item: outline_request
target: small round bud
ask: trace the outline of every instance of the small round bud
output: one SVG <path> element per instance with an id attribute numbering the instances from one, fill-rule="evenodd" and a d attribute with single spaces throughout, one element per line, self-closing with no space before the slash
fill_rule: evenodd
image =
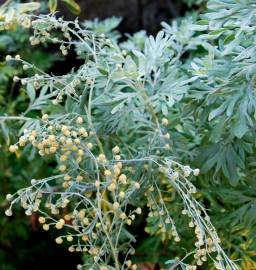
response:
<path id="1" fill-rule="evenodd" d="M 12 216 L 12 212 L 11 209 L 7 209 L 5 212 L 5 215 L 8 216 Z"/>
<path id="2" fill-rule="evenodd" d="M 123 220 L 126 219 L 126 214 L 125 213 L 121 213 L 119 217 L 121 217 L 119 218 Z"/>
<path id="3" fill-rule="evenodd" d="M 31 185 L 34 185 L 38 182 L 34 179 L 31 180 Z"/>
<path id="4" fill-rule="evenodd" d="M 125 263 L 128 268 L 130 268 L 132 264 L 132 261 L 131 260 L 127 260 Z"/>
<path id="5" fill-rule="evenodd" d="M 100 186 L 100 181 L 98 180 L 96 180 L 95 183 L 96 188 L 99 188 Z"/>
<path id="6" fill-rule="evenodd" d="M 110 191 L 114 191 L 116 188 L 116 184 L 114 182 L 112 183 L 108 186 L 108 190 Z"/>
<path id="7" fill-rule="evenodd" d="M 48 121 L 48 116 L 49 118 L 48 114 L 44 114 L 42 117 L 43 122 L 44 121 Z"/>
<path id="8" fill-rule="evenodd" d="M 29 66 L 25 64 L 24 66 L 23 64 L 23 70 L 25 70 L 29 69 Z"/>
<path id="9" fill-rule="evenodd" d="M 184 176 L 187 177 L 189 176 L 191 172 L 191 168 L 188 166 L 184 166 L 183 169 Z"/>
<path id="10" fill-rule="evenodd" d="M 80 117 L 77 117 L 76 122 L 78 124 L 82 124 L 84 122 L 82 117 L 78 116 Z"/>
<path id="11" fill-rule="evenodd" d="M 119 196 L 121 199 L 125 198 L 125 192 L 121 191 L 120 190 Z"/>
<path id="12" fill-rule="evenodd" d="M 13 79 L 14 82 L 17 82 L 21 79 L 17 76 L 14 76 Z"/>
<path id="13" fill-rule="evenodd" d="M 74 252 L 75 250 L 76 249 L 72 246 L 71 246 L 68 248 L 69 252 Z"/>
<path id="14" fill-rule="evenodd" d="M 83 241 L 85 242 L 89 240 L 89 237 L 87 235 L 83 235 L 82 238 Z"/>
<path id="15" fill-rule="evenodd" d="M 66 161 L 68 157 L 66 156 L 68 155 L 61 155 L 60 157 L 60 161 L 64 162 L 65 161 Z"/>
<path id="16" fill-rule="evenodd" d="M 18 149 L 18 146 L 16 145 L 10 145 L 9 150 L 11 153 L 15 153 Z"/>
<path id="17" fill-rule="evenodd" d="M 7 55 L 5 59 L 6 59 L 7 62 L 11 60 L 12 60 L 12 59 L 11 55 Z"/>
<path id="18" fill-rule="evenodd" d="M 39 223 L 44 224 L 46 221 L 45 217 L 42 217 L 42 216 L 38 218 Z"/>
<path id="19" fill-rule="evenodd" d="M 140 184 L 138 182 L 134 182 L 134 186 L 137 190 L 138 189 L 140 188 Z"/>
<path id="20" fill-rule="evenodd" d="M 134 211 L 138 214 L 141 214 L 142 213 L 142 209 L 140 208 L 138 208 Z"/>
<path id="21" fill-rule="evenodd" d="M 66 170 L 66 166 L 64 165 L 60 165 L 59 168 L 60 171 L 63 172 Z"/>
<path id="22" fill-rule="evenodd" d="M 163 117 L 161 121 L 164 126 L 167 126 L 169 123 L 168 119 L 164 118 Z"/>
<path id="23" fill-rule="evenodd" d="M 87 147 L 90 151 L 93 147 L 93 144 L 91 143 L 87 143 Z"/>
<path id="24" fill-rule="evenodd" d="M 102 161 L 106 161 L 106 156 L 103 154 L 99 154 L 98 159 L 98 160 L 104 162 Z"/>
<path id="25" fill-rule="evenodd" d="M 126 223 L 127 225 L 131 225 L 132 224 L 132 220 L 131 219 L 127 219 Z"/>
<path id="26" fill-rule="evenodd" d="M 166 149 L 170 149 L 170 145 L 169 144 L 165 144 L 164 147 Z"/>
<path id="27" fill-rule="evenodd" d="M 31 216 L 32 214 L 32 213 L 31 209 L 27 209 L 25 212 L 25 213 L 27 216 Z"/>
<path id="28" fill-rule="evenodd" d="M 49 225 L 48 224 L 44 224 L 43 226 L 43 230 L 48 231 L 49 229 Z"/>
<path id="29" fill-rule="evenodd" d="M 180 237 L 176 236 L 174 239 L 175 242 L 180 242 Z"/>
<path id="30" fill-rule="evenodd" d="M 7 194 L 6 196 L 6 200 L 9 201 L 11 201 L 13 196 L 11 194 Z"/>
<path id="31" fill-rule="evenodd" d="M 63 239 L 60 237 L 59 237 L 55 239 L 56 243 L 58 244 L 62 244 L 63 243 Z"/>
<path id="32" fill-rule="evenodd" d="M 82 181 L 83 180 L 83 176 L 79 175 L 76 177 L 76 180 L 78 183 Z"/>
<path id="33" fill-rule="evenodd" d="M 81 149 L 79 149 L 77 153 L 79 156 L 83 156 L 84 155 L 84 151 Z"/>
<path id="34" fill-rule="evenodd" d="M 198 168 L 193 170 L 193 174 L 194 176 L 198 176 L 200 174 L 200 170 Z"/>
<path id="35" fill-rule="evenodd" d="M 65 175 L 64 178 L 65 181 L 70 181 L 71 180 L 71 176 L 67 175 Z"/>
<path id="36" fill-rule="evenodd" d="M 83 221 L 83 222 L 85 225 L 89 225 L 90 223 L 89 219 L 88 218 L 84 218 Z"/>
<path id="37" fill-rule="evenodd" d="M 111 176 L 111 171 L 109 170 L 105 170 L 104 173 L 105 176 Z"/>
<path id="38" fill-rule="evenodd" d="M 170 218 L 166 218 L 165 221 L 166 224 L 170 224 L 171 221 Z"/>
<path id="39" fill-rule="evenodd" d="M 55 227 L 58 229 L 62 229 L 65 223 L 64 219 L 60 219 L 56 224 Z"/>
<path id="40" fill-rule="evenodd" d="M 27 81 L 26 79 L 22 79 L 21 82 L 22 85 L 26 85 Z"/>
<path id="41" fill-rule="evenodd" d="M 117 161 L 121 160 L 121 156 L 120 155 L 116 155 L 115 154 L 114 159 Z"/>
<path id="42" fill-rule="evenodd" d="M 193 221 L 189 222 L 189 227 L 192 228 L 195 226 L 193 222 L 191 222 Z"/>
<path id="43" fill-rule="evenodd" d="M 121 149 L 117 146 L 115 146 L 112 150 L 113 154 L 119 154 L 120 150 Z"/>
<path id="44" fill-rule="evenodd" d="M 119 208 L 120 204 L 118 202 L 114 202 L 113 205 L 113 209 L 116 210 Z"/>
<path id="45" fill-rule="evenodd" d="M 185 209 L 183 209 L 181 213 L 184 215 L 188 214 L 188 211 Z"/>
<path id="46" fill-rule="evenodd" d="M 72 242 L 73 240 L 73 236 L 69 235 L 68 234 L 67 239 L 68 242 Z"/>
<path id="47" fill-rule="evenodd" d="M 124 184 L 126 183 L 127 179 L 126 175 L 125 174 L 121 174 L 118 179 L 119 179 L 120 182 Z"/>
<path id="48" fill-rule="evenodd" d="M 163 136 L 167 139 L 170 139 L 170 135 L 171 134 L 167 133 Z"/>

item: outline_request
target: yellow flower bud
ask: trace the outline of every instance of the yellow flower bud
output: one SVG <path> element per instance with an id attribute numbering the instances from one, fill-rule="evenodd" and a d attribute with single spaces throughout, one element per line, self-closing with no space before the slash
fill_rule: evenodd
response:
<path id="1" fill-rule="evenodd" d="M 83 241 L 88 241 L 89 239 L 90 238 L 86 235 L 83 235 L 82 238 Z"/>
<path id="2" fill-rule="evenodd" d="M 114 202 L 113 205 L 113 209 L 116 210 L 119 208 L 120 204 L 118 202 Z"/>
<path id="3" fill-rule="evenodd" d="M 127 219 L 126 223 L 127 225 L 131 225 L 132 224 L 132 220 L 131 219 Z"/>
<path id="4" fill-rule="evenodd" d="M 120 152 L 120 148 L 117 146 L 115 146 L 112 150 L 113 154 L 118 154 Z"/>
<path id="5" fill-rule="evenodd" d="M 9 150 L 12 154 L 13 153 L 17 151 L 18 150 L 18 146 L 16 145 L 10 145 Z"/>
<path id="6" fill-rule="evenodd" d="M 78 124 L 82 124 L 83 122 L 83 118 L 79 116 L 78 118 L 77 116 L 76 123 Z"/>
<path id="7" fill-rule="evenodd" d="M 98 180 L 95 181 L 95 185 L 98 189 L 100 185 L 100 181 Z"/>
<path id="8" fill-rule="evenodd" d="M 39 223 L 44 224 L 46 221 L 45 217 L 42 217 L 42 216 L 38 218 Z"/>
<path id="9" fill-rule="evenodd" d="M 140 208 L 138 208 L 134 211 L 138 214 L 141 214 L 142 213 L 142 209 Z"/>
<path id="10" fill-rule="evenodd" d="M 123 199 L 124 197 L 125 199 L 125 192 L 122 191 L 119 193 L 119 197 Z"/>
<path id="11" fill-rule="evenodd" d="M 60 237 L 59 237 L 55 239 L 56 243 L 58 244 L 62 244 L 63 243 L 63 239 Z"/>
<path id="12" fill-rule="evenodd" d="M 111 176 L 111 171 L 109 170 L 105 170 L 104 173 L 105 176 Z"/>
<path id="13" fill-rule="evenodd" d="M 126 184 L 127 180 L 126 182 L 127 178 L 125 174 L 121 174 L 118 179 L 119 179 L 120 182 L 124 184 Z"/>
<path id="14" fill-rule="evenodd" d="M 59 165 L 59 169 L 62 173 L 63 172 L 66 170 L 66 166 L 65 165 L 61 165 L 60 167 Z"/>
<path id="15" fill-rule="evenodd" d="M 89 219 L 88 218 L 84 218 L 83 221 L 83 222 L 85 225 L 89 225 L 90 223 Z"/>
<path id="16" fill-rule="evenodd" d="M 163 117 L 161 121 L 164 126 L 167 126 L 169 123 L 168 119 L 164 118 Z"/>
<path id="17" fill-rule="evenodd" d="M 134 186 L 137 190 L 138 189 L 140 188 L 140 184 L 138 182 L 134 182 Z"/>
<path id="18" fill-rule="evenodd" d="M 43 226 L 43 230 L 48 231 L 49 229 L 49 225 L 48 224 L 44 224 Z"/>
<path id="19" fill-rule="evenodd" d="M 79 174 L 76 178 L 76 179 L 77 182 L 81 182 L 83 179 L 84 178 L 80 175 Z"/>
<path id="20" fill-rule="evenodd" d="M 128 268 L 130 268 L 132 264 L 132 261 L 130 260 L 128 260 L 124 263 L 126 264 Z"/>
<path id="21" fill-rule="evenodd" d="M 108 187 L 109 192 L 110 191 L 114 191 L 116 189 L 116 185 L 113 181 Z"/>
<path id="22" fill-rule="evenodd" d="M 73 236 L 69 235 L 68 234 L 67 239 L 68 242 L 72 242 L 73 240 Z"/>
<path id="23" fill-rule="evenodd" d="M 64 162 L 65 161 L 67 160 L 67 156 L 65 155 L 61 155 L 60 157 L 60 161 Z"/>
<path id="24" fill-rule="evenodd" d="M 11 60 L 12 60 L 12 59 L 11 55 L 7 55 L 5 59 L 6 59 L 7 62 Z"/>
<path id="25" fill-rule="evenodd" d="M 193 170 L 193 174 L 194 176 L 198 176 L 200 174 L 200 170 L 198 168 Z"/>
<path id="26" fill-rule="evenodd" d="M 126 214 L 124 212 L 119 215 L 120 219 L 124 220 L 125 218 L 126 220 Z"/>
<path id="27" fill-rule="evenodd" d="M 12 195 L 11 194 L 7 194 L 6 196 L 6 200 L 9 201 L 13 200 L 12 199 Z"/>
<path id="28" fill-rule="evenodd" d="M 90 151 L 93 147 L 93 144 L 91 143 L 87 143 L 87 147 Z"/>
<path id="29" fill-rule="evenodd" d="M 49 114 L 44 114 L 42 117 L 43 122 L 44 121 L 48 121 L 49 116 L 47 115 Z"/>
<path id="30" fill-rule="evenodd" d="M 167 133 L 163 136 L 167 139 L 170 139 L 170 135 L 171 134 Z"/>

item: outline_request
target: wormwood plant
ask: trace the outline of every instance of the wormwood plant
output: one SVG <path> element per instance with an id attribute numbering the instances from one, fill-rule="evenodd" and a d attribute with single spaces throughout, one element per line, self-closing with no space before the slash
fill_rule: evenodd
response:
<path id="1" fill-rule="evenodd" d="M 13 79 L 26 87 L 31 104 L 21 116 L 2 116 L 0 120 L 5 122 L 11 120 L 24 122 L 18 142 L 10 146 L 9 150 L 17 154 L 23 146 L 36 152 L 44 159 L 54 158 L 56 162 L 56 174 L 42 179 L 31 179 L 31 185 L 7 196 L 10 206 L 6 211 L 7 216 L 12 215 L 12 209 L 18 202 L 25 210 L 26 216 L 39 211 L 39 221 L 45 230 L 54 227 L 62 232 L 55 242 L 59 243 L 68 242 L 70 252 L 84 252 L 89 255 L 84 265 L 78 265 L 78 269 L 138 269 L 131 261 L 134 250 L 132 246 L 136 239 L 128 230 L 139 214 L 147 215 L 149 222 L 155 226 L 164 239 L 180 242 L 181 238 L 172 213 L 173 194 L 178 194 L 183 204 L 182 213 L 188 226 L 195 235 L 195 245 L 180 259 L 174 259 L 167 262 L 168 268 L 196 269 L 211 260 L 216 269 L 239 269 L 222 249 L 218 235 L 202 203 L 197 200 L 197 191 L 192 181 L 199 173 L 199 169 L 192 169 L 187 161 L 193 160 L 195 144 L 200 144 L 205 131 L 210 128 L 207 123 L 194 127 L 190 124 L 198 121 L 193 113 L 212 120 L 229 109 L 229 121 L 216 120 L 213 125 L 226 123 L 225 129 L 231 127 L 235 140 L 244 136 L 252 123 L 249 118 L 237 126 L 232 126 L 242 114 L 231 114 L 236 102 L 242 102 L 239 97 L 230 105 L 222 99 L 232 97 L 221 93 L 227 88 L 227 93 L 243 86 L 251 85 L 253 74 L 249 72 L 251 67 L 250 57 L 254 47 L 247 44 L 253 33 L 253 15 L 255 11 L 255 1 L 226 1 L 209 1 L 210 13 L 204 15 L 204 19 L 196 23 L 185 21 L 180 26 L 163 24 L 164 29 L 154 37 L 146 37 L 142 32 L 120 45 L 114 35 L 101 34 L 85 25 L 81 26 L 78 21 L 66 21 L 53 15 L 32 15 L 17 12 L 11 21 L 3 22 L 1 27 L 8 27 L 15 22 L 32 29 L 31 44 L 52 43 L 66 56 L 72 49 L 84 63 L 78 68 L 73 68 L 68 74 L 55 76 L 47 73 L 18 56 L 6 56 L 7 62 L 19 62 L 25 71 L 29 69 L 31 76 Z M 238 161 L 222 158 L 211 163 L 210 170 L 217 161 L 216 171 L 222 168 L 224 175 L 234 181 L 239 181 L 240 171 L 235 175 L 228 174 L 237 172 L 231 167 Z M 171 135 L 171 122 L 176 115 L 183 116 L 176 126 L 181 134 L 186 127 L 191 126 L 191 132 L 197 129 L 200 133 L 199 139 L 193 133 L 182 140 L 179 136 L 176 141 Z M 35 110 L 42 111 L 42 119 L 32 117 Z M 211 65 L 222 67 L 221 72 L 215 72 Z M 248 64 L 242 66 L 235 63 L 242 59 Z M 182 58 L 186 52 L 192 53 L 188 59 Z M 244 20 L 244 14 L 250 11 L 251 16 Z M 243 50 L 248 45 L 246 58 Z M 219 102 L 220 108 L 212 110 Z M 248 67 L 247 73 L 243 68 Z"/>

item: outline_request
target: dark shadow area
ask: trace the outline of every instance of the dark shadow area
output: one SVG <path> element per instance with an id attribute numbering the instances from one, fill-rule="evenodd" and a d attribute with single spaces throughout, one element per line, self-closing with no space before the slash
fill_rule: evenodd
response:
<path id="1" fill-rule="evenodd" d="M 57 245 L 54 240 L 56 236 L 53 235 L 52 232 L 44 232 L 40 227 L 33 228 L 33 225 L 29 226 L 29 224 L 24 225 L 19 224 L 21 230 L 22 228 L 27 237 L 23 238 L 22 235 L 10 235 L 10 239 L 8 241 L 1 243 L 0 247 L 0 257 L 2 257 L 1 253 L 4 254 L 4 261 L 0 262 L 0 269 L 3 270 L 46 270 L 53 270 L 58 269 L 67 270 L 76 269 L 77 264 L 81 263 L 81 254 L 77 253 L 70 253 L 67 246 L 63 245 Z M 3 263 L 7 261 L 7 264 Z"/>
<path id="2" fill-rule="evenodd" d="M 153 34 L 157 32 L 160 28 L 160 23 L 163 21 L 170 21 L 170 19 L 184 15 L 187 8 L 182 1 L 164 0 L 79 0 L 77 1 L 80 5 L 82 11 L 79 17 L 81 20 L 86 19 L 92 19 L 96 18 L 103 19 L 113 16 L 122 17 L 123 19 L 119 29 L 122 33 L 133 33 L 142 29 L 146 30 L 149 33 Z M 61 9 L 66 18 L 70 19 L 75 18 L 67 9 L 64 5 L 61 5 Z"/>

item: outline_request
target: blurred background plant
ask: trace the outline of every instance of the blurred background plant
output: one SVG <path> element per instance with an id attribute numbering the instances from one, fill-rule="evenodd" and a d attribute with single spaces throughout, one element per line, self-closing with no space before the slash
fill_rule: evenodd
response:
<path id="1" fill-rule="evenodd" d="M 176 149 L 183 149 L 189 156 L 192 164 L 203 167 L 203 173 L 194 184 L 199 188 L 198 198 L 211 210 L 209 213 L 220 234 L 224 246 L 232 257 L 241 260 L 242 270 L 256 269 L 256 243 L 254 235 L 256 222 L 255 185 L 255 157 L 254 111 L 251 107 L 254 102 L 254 96 L 250 91 L 238 90 L 241 84 L 237 83 L 238 89 L 234 96 L 229 84 L 233 77 L 225 77 L 228 73 L 221 61 L 234 65 L 239 61 L 252 58 L 254 47 L 245 37 L 251 38 L 250 33 L 238 32 L 239 26 L 221 24 L 217 16 L 215 24 L 211 20 L 220 8 L 233 10 L 234 6 L 224 1 L 210 1 L 212 11 L 196 24 L 196 12 L 204 10 L 206 1 L 194 0 L 187 0 L 182 5 L 180 1 L 170 8 L 180 8 L 159 18 L 184 15 L 188 11 L 193 11 L 193 16 L 188 15 L 177 28 L 174 22 L 173 28 L 165 27 L 166 31 L 178 31 L 183 44 L 191 46 L 184 53 L 182 67 L 191 76 L 203 77 L 198 84 L 192 84 L 188 93 L 180 104 L 167 115 L 170 120 L 170 131 Z M 25 269 L 55 269 L 61 265 L 61 269 L 73 269 L 81 259 L 78 255 L 68 253 L 64 248 L 56 247 L 54 237 L 40 231 L 35 216 L 28 218 L 21 212 L 12 218 L 12 222 L 3 215 L 5 204 L 5 194 L 13 192 L 22 187 L 32 178 L 40 178 L 51 174 L 55 164 L 42 162 L 29 148 L 17 153 L 17 160 L 7 152 L 8 145 L 17 138 L 18 124 L 1 122 L 0 175 L 1 182 L 0 193 L 1 212 L 0 221 L 1 228 L 0 237 L 0 268 L 4 270 Z M 31 53 L 28 30 L 17 27 L 0 32 L 0 115 L 19 115 L 27 106 L 29 102 L 25 89 L 12 80 L 13 76 L 22 76 L 24 71 L 18 66 L 5 65 L 6 54 L 18 54 L 44 70 L 63 73 L 63 61 L 75 63 L 71 55 L 65 60 L 50 47 L 44 46 L 38 47 Z M 171 211 L 177 214 L 176 218 L 182 235 L 182 244 L 175 245 L 164 239 L 154 224 L 154 219 L 148 218 L 147 224 L 142 216 L 133 228 L 135 235 L 140 234 L 136 248 L 135 261 L 141 264 L 141 269 L 155 269 L 169 258 L 182 256 L 183 249 L 189 249 L 193 240 L 178 214 L 182 210 L 181 202 L 174 202 Z M 86 22 L 88 28 L 105 34 L 114 39 L 121 37 L 122 42 L 120 46 L 128 51 L 137 48 L 143 49 L 147 33 L 143 31 L 132 34 L 133 31 L 144 28 L 153 33 L 160 27 L 155 21 L 155 26 L 149 27 L 141 22 L 136 25 L 136 29 L 122 25 L 115 31 L 121 21 L 117 17 L 104 21 L 91 20 Z M 65 4 L 76 17 L 79 13 L 86 19 L 86 8 L 82 5 L 91 5 L 86 1 L 55 1 L 42 1 L 42 8 L 46 13 L 48 8 L 53 11 L 62 8 L 61 3 Z M 197 39 L 199 31 L 206 35 L 205 31 L 210 21 L 212 29 L 206 39 Z M 245 109 L 252 118 L 241 119 L 245 104 L 250 104 Z M 221 53 L 217 52 L 216 60 L 208 58 L 216 53 L 214 46 L 219 46 Z M 147 1 L 141 1 L 140 9 L 147 6 Z M 213 96 L 211 91 L 224 88 L 226 91 L 216 91 Z M 66 17 L 72 17 L 71 13 L 64 12 Z M 241 14 L 233 20 L 241 21 Z M 238 56 L 242 49 L 246 49 L 243 55 Z M 240 92 L 248 94 L 241 99 Z M 126 40 L 124 32 L 130 32 Z M 248 11 L 243 5 L 238 8 Z M 248 66 L 251 61 L 241 63 Z M 121 14 L 111 14 L 107 12 L 106 16 Z M 98 14 L 96 10 L 89 14 Z M 233 73 L 237 74 L 237 65 Z M 105 17 L 99 10 L 100 17 Z M 243 76 L 240 82 L 246 80 Z M 225 78 L 221 77 L 220 70 Z M 148 267 L 144 263 L 150 263 Z"/>

